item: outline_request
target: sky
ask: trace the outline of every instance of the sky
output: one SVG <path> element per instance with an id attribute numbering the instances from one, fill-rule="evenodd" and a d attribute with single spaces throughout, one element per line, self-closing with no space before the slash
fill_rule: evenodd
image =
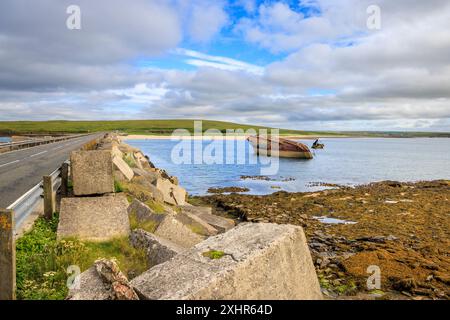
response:
<path id="1" fill-rule="evenodd" d="M 60 120 L 195 119 L 212 119 L 303 130 L 367 130 L 450 131 L 450 0 L 294 0 L 290 1 L 226 0 L 1 0 L 0 5 L 0 120 Z M 80 10 L 80 28 L 68 28 L 74 17 L 66 8 L 75 4 Z"/>

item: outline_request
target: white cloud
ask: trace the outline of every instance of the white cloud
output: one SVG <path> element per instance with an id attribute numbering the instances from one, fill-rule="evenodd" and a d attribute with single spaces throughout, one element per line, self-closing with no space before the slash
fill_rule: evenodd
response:
<path id="1" fill-rule="evenodd" d="M 208 40 L 216 36 L 228 19 L 222 17 L 224 2 L 209 2 L 204 8 L 214 7 L 211 16 L 220 18 L 213 23 L 205 17 L 195 18 L 196 27 L 190 28 L 195 7 L 202 8 L 202 1 L 176 0 L 177 8 L 169 7 L 166 2 L 137 0 L 132 3 L 120 0 L 104 10 L 101 2 L 80 0 L 83 14 L 86 18 L 83 24 L 83 33 L 68 33 L 64 27 L 60 30 L 60 10 L 67 2 L 61 1 L 40 0 L 40 6 L 33 6 L 33 15 L 26 8 L 24 0 L 5 0 L 0 3 L 0 119 L 71 119 L 192 118 L 219 119 L 301 129 L 345 130 L 350 129 L 410 129 L 450 131 L 450 19 L 450 2 L 443 0 L 418 1 L 414 0 L 378 1 L 382 9 L 382 30 L 364 32 L 367 1 L 308 0 L 301 3 L 320 9 L 320 15 L 312 17 L 297 13 L 281 2 L 277 4 L 265 3 L 254 10 L 256 18 L 239 21 L 239 28 L 247 40 L 272 51 L 288 53 L 286 57 L 265 66 L 177 47 L 183 39 L 201 41 L 199 47 L 208 52 Z M 135 67 L 131 63 L 136 56 L 152 57 L 168 53 L 197 68 L 188 71 Z"/>
<path id="2" fill-rule="evenodd" d="M 187 28 L 189 36 L 195 41 L 200 42 L 207 42 L 222 29 L 228 21 L 228 17 L 223 7 L 224 5 L 222 1 L 194 1 L 190 10 L 190 14 L 188 16 L 188 26 Z"/>
<path id="3" fill-rule="evenodd" d="M 264 73 L 264 68 L 259 66 L 226 57 L 209 55 L 197 51 L 189 50 L 181 48 L 178 48 L 172 52 L 178 55 L 190 57 L 195 59 L 184 60 L 187 63 L 199 67 L 210 67 L 219 69 L 223 70 L 236 71 L 243 71 L 254 74 L 261 75 Z"/>

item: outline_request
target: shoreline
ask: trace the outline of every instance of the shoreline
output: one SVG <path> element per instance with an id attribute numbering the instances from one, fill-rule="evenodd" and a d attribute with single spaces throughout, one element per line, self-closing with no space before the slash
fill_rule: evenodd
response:
<path id="1" fill-rule="evenodd" d="M 197 140 L 221 140 L 244 140 L 249 136 L 245 135 L 221 135 L 223 136 L 215 135 L 205 135 L 199 136 L 191 135 L 187 136 L 157 135 L 129 135 L 125 136 L 118 136 L 122 141 L 133 140 L 172 140 L 170 139 L 179 140 L 190 140 L 188 139 Z M 367 137 L 359 136 L 361 137 L 351 136 L 344 136 L 346 135 L 338 136 L 328 136 L 324 135 L 312 136 L 304 135 L 288 136 L 280 135 L 280 138 L 289 139 L 294 139 L 314 140 L 318 138 L 373 138 L 371 137 Z"/>
<path id="2" fill-rule="evenodd" d="M 382 181 L 354 187 L 344 187 L 312 192 L 277 192 L 267 195 L 227 194 L 214 194 L 203 196 L 192 196 L 192 202 L 198 205 L 208 205 L 213 207 L 216 214 L 234 216 L 244 221 L 299 225 L 303 227 L 305 232 L 319 279 L 325 295 L 332 299 L 450 299 L 450 262 L 446 257 L 449 253 L 450 238 L 448 232 L 450 225 L 445 203 L 450 200 L 450 180 L 435 180 L 415 182 Z M 377 290 L 369 290 L 366 285 L 368 275 L 367 268 L 374 265 L 379 266 L 381 273 L 381 288 Z"/>

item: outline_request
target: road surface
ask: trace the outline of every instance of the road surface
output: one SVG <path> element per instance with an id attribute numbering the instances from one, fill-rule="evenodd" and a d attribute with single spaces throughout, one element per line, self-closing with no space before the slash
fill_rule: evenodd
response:
<path id="1" fill-rule="evenodd" d="M 101 136 L 101 134 L 90 135 L 58 142 L 0 154 L 0 208 L 6 208 L 13 203 L 20 197 L 30 189 L 36 185 L 42 180 L 43 176 L 48 175 L 60 167 L 63 162 L 69 159 L 71 151 L 77 150 L 86 143 L 96 138 Z"/>

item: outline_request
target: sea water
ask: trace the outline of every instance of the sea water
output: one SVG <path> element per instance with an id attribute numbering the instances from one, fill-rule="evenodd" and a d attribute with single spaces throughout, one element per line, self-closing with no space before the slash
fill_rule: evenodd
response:
<path id="1" fill-rule="evenodd" d="M 326 145 L 324 149 L 314 151 L 314 159 L 310 160 L 279 158 L 279 171 L 263 180 L 241 179 L 241 176 L 261 176 L 261 164 L 250 164 L 258 158 L 251 152 L 252 148 L 246 140 L 246 149 L 251 153 L 245 155 L 245 164 L 237 164 L 237 160 L 232 164 L 175 164 L 171 156 L 172 150 L 179 142 L 168 140 L 128 140 L 127 143 L 140 149 L 146 154 L 157 167 L 165 169 L 169 174 L 178 177 L 181 185 L 191 194 L 202 195 L 207 193 L 208 188 L 233 186 L 249 188 L 251 194 L 266 194 L 282 190 L 291 192 L 304 191 L 313 191 L 325 188 L 320 183 L 342 184 L 350 186 L 383 180 L 412 181 L 442 179 L 450 179 L 450 139 L 444 138 L 410 138 L 406 139 L 386 138 L 331 138 L 319 140 Z M 299 141 L 311 146 L 312 141 L 308 140 Z M 204 148 L 211 142 L 203 141 Z"/>

